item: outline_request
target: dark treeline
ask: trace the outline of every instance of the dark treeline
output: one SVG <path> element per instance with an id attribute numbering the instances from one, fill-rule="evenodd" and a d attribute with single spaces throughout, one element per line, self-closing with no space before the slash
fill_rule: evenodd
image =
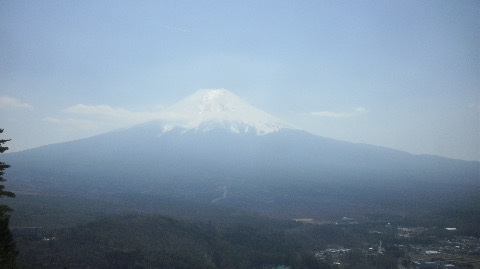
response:
<path id="1" fill-rule="evenodd" d="M 293 268 L 331 268 L 331 264 L 316 257 L 314 250 L 320 250 L 332 245 L 341 245 L 354 250 L 346 258 L 346 268 L 358 268 L 358 263 L 364 264 L 364 255 L 357 257 L 359 249 L 369 244 L 384 240 L 388 246 L 391 241 L 388 234 L 381 235 L 368 233 L 368 229 L 376 226 L 348 225 L 313 225 L 273 220 L 249 218 L 253 221 L 249 223 L 231 223 L 193 222 L 155 215 L 128 215 L 111 217 L 107 219 L 69 228 L 28 231 L 17 231 L 17 238 L 20 249 L 20 268 L 237 268 L 273 268 L 284 265 Z M 368 268 L 389 268 L 397 263 L 395 257 L 386 252 L 382 257 L 372 257 Z"/>
<path id="2" fill-rule="evenodd" d="M 343 247 L 353 250 L 341 259 L 345 268 L 394 268 L 403 254 L 395 248 L 395 244 L 428 243 L 435 238 L 446 238 L 453 235 L 441 227 L 457 227 L 456 235 L 480 235 L 479 221 L 480 211 L 473 206 L 460 207 L 453 203 L 419 208 L 413 207 L 409 210 L 399 210 L 392 204 L 390 210 L 381 210 L 373 206 L 364 207 L 365 214 L 358 224 L 348 224 L 337 218 L 338 224 L 304 224 L 290 220 L 270 218 L 252 212 L 211 204 L 198 204 L 146 195 L 117 195 L 92 199 L 80 197 L 21 194 L 10 203 L 15 210 L 12 221 L 13 230 L 19 253 L 18 259 L 20 268 L 274 268 L 282 265 L 293 268 L 332 268 L 332 259 L 319 259 L 315 254 L 319 251 L 332 247 Z M 391 223 L 392 227 L 410 226 L 439 227 L 410 240 L 395 238 L 393 230 L 385 229 L 386 223 Z M 386 251 L 381 255 L 364 255 L 364 249 L 376 246 L 381 240 Z"/>
<path id="3" fill-rule="evenodd" d="M 287 228 L 282 225 L 268 225 L 268 223 L 234 224 L 216 225 L 212 223 L 183 221 L 156 215 L 129 215 L 116 217 L 71 228 L 36 231 L 17 235 L 21 252 L 21 268 L 187 268 L 269 268 L 280 265 L 287 265 L 305 268 L 328 268 L 325 264 L 321 264 L 306 247 L 307 245 L 289 231 L 298 229 L 298 224 L 292 223 Z"/>

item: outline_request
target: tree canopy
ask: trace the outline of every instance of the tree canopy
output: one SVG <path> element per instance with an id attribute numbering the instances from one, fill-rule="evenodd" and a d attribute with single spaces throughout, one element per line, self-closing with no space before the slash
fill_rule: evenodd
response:
<path id="1" fill-rule="evenodd" d="M 8 213 L 12 211 L 12 210 L 8 205 L 0 204 L 0 268 L 17 268 L 15 260 L 17 253 L 15 249 L 15 243 L 9 228 L 10 215 Z M 10 167 L 9 165 L 3 162 L 0 162 L 0 198 L 5 197 L 15 197 L 15 194 L 13 192 L 5 190 L 5 187 L 3 183 L 7 180 L 3 176 L 6 169 Z M 11 139 L 0 139 L 0 154 L 9 149 L 3 145 Z M 3 129 L 0 129 L 0 133 L 3 133 Z"/>

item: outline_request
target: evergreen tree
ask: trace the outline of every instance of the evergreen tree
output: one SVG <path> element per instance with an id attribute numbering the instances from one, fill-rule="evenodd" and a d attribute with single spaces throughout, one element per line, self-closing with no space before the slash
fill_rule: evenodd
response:
<path id="1" fill-rule="evenodd" d="M 12 236 L 8 226 L 10 218 L 9 212 L 13 210 L 6 205 L 0 204 L 0 268 L 17 268 L 15 259 L 18 252 L 15 249 L 15 243 Z M 14 193 L 10 191 L 6 191 L 3 184 L 6 180 L 3 178 L 4 170 L 11 166 L 3 162 L 0 162 L 0 198 L 5 197 L 15 197 Z M 9 139 L 0 139 L 0 154 L 9 149 L 2 145 L 5 143 L 11 140 Z M 3 133 L 3 129 L 0 129 L 0 133 Z"/>

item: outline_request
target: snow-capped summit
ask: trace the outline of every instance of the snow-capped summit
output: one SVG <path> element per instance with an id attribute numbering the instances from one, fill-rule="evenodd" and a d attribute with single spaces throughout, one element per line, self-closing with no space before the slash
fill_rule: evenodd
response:
<path id="1" fill-rule="evenodd" d="M 169 107 L 165 111 L 167 118 L 166 123 L 164 126 L 164 132 L 168 131 L 176 127 L 180 127 L 186 130 L 194 130 L 207 131 L 217 126 L 221 126 L 229 129 L 233 132 L 238 133 L 254 132 L 259 135 L 277 131 L 284 128 L 293 129 L 295 128 L 284 122 L 265 112 L 250 105 L 234 94 L 224 89 L 202 89 L 185 98 L 177 103 Z"/>

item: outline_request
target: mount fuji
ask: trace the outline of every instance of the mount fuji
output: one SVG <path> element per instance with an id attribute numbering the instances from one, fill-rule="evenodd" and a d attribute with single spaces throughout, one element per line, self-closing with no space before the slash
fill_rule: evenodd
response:
<path id="1" fill-rule="evenodd" d="M 200 90 L 170 107 L 165 112 L 166 116 L 171 119 L 164 126 L 163 131 L 169 131 L 175 127 L 179 127 L 186 130 L 207 131 L 220 126 L 226 127 L 235 133 L 246 133 L 253 132 L 259 135 L 266 134 L 284 129 L 294 129 L 290 125 L 248 104 L 232 93 L 224 89 L 213 89 L 211 90 Z"/>
<path id="2" fill-rule="evenodd" d="M 248 104 L 225 89 L 199 90 L 199 91 L 164 110 L 159 119 L 100 135 L 70 142 L 49 145 L 4 155 L 5 162 L 11 165 L 7 172 L 8 188 L 19 193 L 36 193 L 70 195 L 111 195 L 121 193 L 153 194 L 207 203 L 214 202 L 263 212 L 272 211 L 286 213 L 290 207 L 297 214 L 302 210 L 318 213 L 318 208 L 333 201 L 364 203 L 411 201 L 418 198 L 434 201 L 438 197 L 472 197 L 464 194 L 479 191 L 480 163 L 449 159 L 441 157 L 425 155 L 415 155 L 400 151 L 376 146 L 350 143 L 317 136 L 296 128 Z"/>

